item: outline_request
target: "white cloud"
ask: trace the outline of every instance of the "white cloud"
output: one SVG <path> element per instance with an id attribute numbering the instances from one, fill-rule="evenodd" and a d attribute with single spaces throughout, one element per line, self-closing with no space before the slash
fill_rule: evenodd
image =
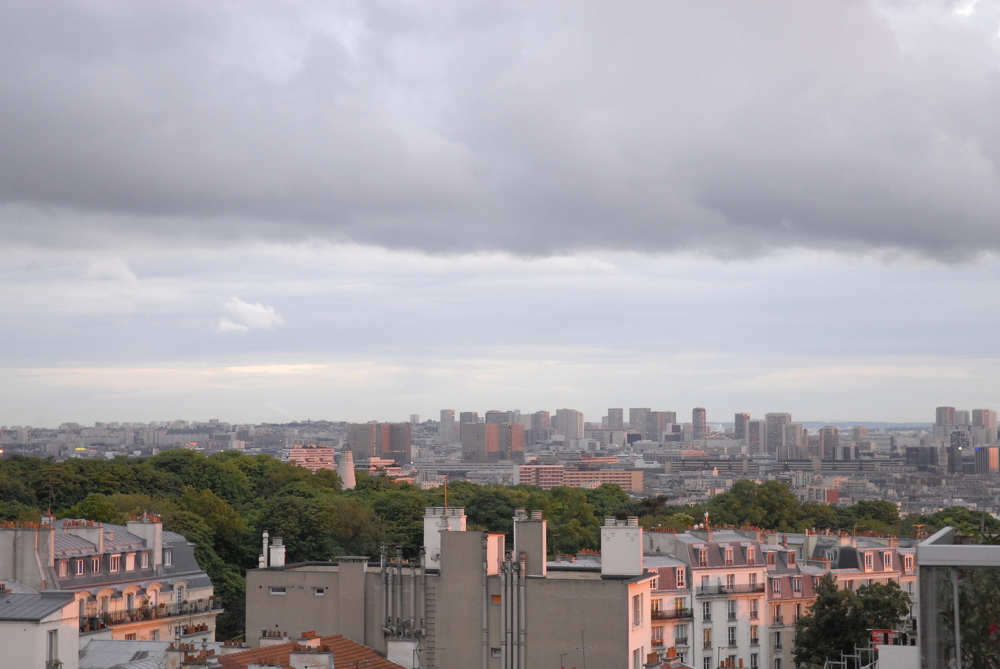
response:
<path id="1" fill-rule="evenodd" d="M 92 262 L 84 272 L 84 278 L 91 280 L 108 280 L 125 284 L 134 284 L 139 280 L 125 261 L 116 256 L 111 258 Z"/>
<path id="2" fill-rule="evenodd" d="M 258 303 L 248 303 L 236 297 L 229 297 L 222 306 L 224 314 L 221 318 L 218 327 L 218 332 L 237 331 L 245 331 L 261 329 L 269 330 L 283 323 L 283 317 L 275 311 L 274 307 L 268 306 Z"/>

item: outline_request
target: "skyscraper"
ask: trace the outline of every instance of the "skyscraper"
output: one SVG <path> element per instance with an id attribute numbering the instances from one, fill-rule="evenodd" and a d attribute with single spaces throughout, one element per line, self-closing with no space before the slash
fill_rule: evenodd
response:
<path id="1" fill-rule="evenodd" d="M 963 456 L 970 453 L 971 444 L 969 431 L 961 430 L 955 430 L 951 432 L 950 441 L 950 445 L 948 451 L 948 467 L 949 473 L 955 474 L 963 472 Z"/>
<path id="2" fill-rule="evenodd" d="M 629 408 L 629 430 L 640 434 L 644 434 L 645 426 L 645 414 L 651 410 L 648 408 Z"/>
<path id="3" fill-rule="evenodd" d="M 698 407 L 693 409 L 692 414 L 692 425 L 693 429 L 692 438 L 697 440 L 707 438 L 706 410 L 704 408 Z"/>
<path id="4" fill-rule="evenodd" d="M 454 410 L 445 409 L 440 411 L 439 435 L 439 442 L 443 444 L 449 444 L 454 440 L 455 414 Z"/>
<path id="5" fill-rule="evenodd" d="M 520 422 L 520 411 L 505 411 L 491 410 L 486 412 L 485 422 L 489 424 L 495 424 L 499 425 Z"/>
<path id="6" fill-rule="evenodd" d="M 478 412 L 461 412 L 459 420 L 459 438 L 464 444 L 463 433 L 464 425 L 469 424 L 478 424 Z"/>
<path id="7" fill-rule="evenodd" d="M 579 439 L 583 437 L 584 417 L 582 413 L 578 411 L 570 409 L 559 409 L 556 413 L 555 428 L 557 432 L 563 436 L 566 441 L 570 441 Z"/>
<path id="8" fill-rule="evenodd" d="M 997 429 L 997 412 L 993 410 L 983 409 L 974 409 L 972 412 L 972 421 L 973 426 L 991 430 L 995 433 Z"/>
<path id="9" fill-rule="evenodd" d="M 765 452 L 767 441 L 767 429 L 765 420 L 749 420 L 747 427 L 747 454 L 760 454 Z"/>
<path id="10" fill-rule="evenodd" d="M 607 427 L 620 430 L 624 428 L 624 416 L 622 408 L 608 408 L 608 423 Z"/>
<path id="11" fill-rule="evenodd" d="M 537 411 L 531 414 L 531 430 L 546 430 L 550 428 L 550 415 L 548 411 Z"/>
<path id="12" fill-rule="evenodd" d="M 972 420 L 970 411 L 966 410 L 955 410 L 954 418 L 955 422 L 954 425 L 969 426 L 972 424 Z"/>
<path id="13" fill-rule="evenodd" d="M 734 439 L 742 440 L 747 438 L 747 430 L 750 419 L 750 413 L 735 413 L 734 434 Z"/>
<path id="14" fill-rule="evenodd" d="M 524 456 L 525 434 L 524 425 L 520 423 L 508 423 L 498 425 L 498 460 L 518 462 L 519 463 L 524 461 Z"/>
<path id="15" fill-rule="evenodd" d="M 789 423 L 783 426 L 782 442 L 778 449 L 776 454 L 778 460 L 792 460 L 805 459 L 807 450 L 808 440 L 808 433 L 801 424 Z"/>
<path id="16" fill-rule="evenodd" d="M 376 445 L 376 425 L 372 423 L 360 424 L 353 423 L 348 425 L 347 439 L 346 444 L 353 452 L 353 456 L 355 456 L 360 460 L 367 460 L 374 456 L 378 458 L 379 454 Z"/>
<path id="17" fill-rule="evenodd" d="M 980 474 L 995 475 L 1000 473 L 1000 448 L 993 446 L 983 446 L 974 448 L 975 458 L 975 473 Z"/>
<path id="18" fill-rule="evenodd" d="M 791 414 L 787 413 L 769 413 L 764 415 L 767 426 L 767 437 L 766 452 L 770 454 L 776 454 L 784 439 L 784 426 L 791 423 Z"/>
<path id="19" fill-rule="evenodd" d="M 644 439 L 658 442 L 662 441 L 663 435 L 667 422 L 667 412 L 657 411 L 649 411 L 645 414 L 643 434 Z"/>
<path id="20" fill-rule="evenodd" d="M 825 426 L 820 431 L 820 455 L 823 460 L 833 460 L 837 459 L 837 450 L 840 444 L 839 435 L 839 428 L 834 426 Z"/>
<path id="21" fill-rule="evenodd" d="M 480 423 L 463 423 L 462 428 L 462 448 L 463 460 L 473 462 L 497 461 L 499 454 L 499 434 L 500 426 L 493 424 Z"/>
<path id="22" fill-rule="evenodd" d="M 378 435 L 381 439 L 381 458 L 394 460 L 399 465 L 411 463 L 412 457 L 411 453 L 412 445 L 412 425 L 408 423 L 390 423 L 379 425 Z"/>
<path id="23" fill-rule="evenodd" d="M 936 407 L 936 426 L 946 426 L 955 425 L 955 407 Z"/>

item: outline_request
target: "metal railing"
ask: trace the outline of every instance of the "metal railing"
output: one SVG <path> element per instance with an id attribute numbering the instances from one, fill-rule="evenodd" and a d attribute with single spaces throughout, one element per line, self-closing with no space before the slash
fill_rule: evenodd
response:
<path id="1" fill-rule="evenodd" d="M 777 615 L 778 616 L 773 616 L 773 623 L 771 624 L 778 625 L 783 625 L 784 623 L 783 616 Z"/>
<path id="2" fill-rule="evenodd" d="M 694 617 L 692 609 L 684 608 L 686 609 L 662 610 L 655 610 L 651 612 L 651 620 L 670 620 Z"/>
<path id="3" fill-rule="evenodd" d="M 82 617 L 79 621 L 81 634 L 129 623 L 183 616 L 222 610 L 222 603 L 213 597 L 211 598 L 179 603 L 137 607 L 133 609 L 99 613 Z"/>
<path id="4" fill-rule="evenodd" d="M 712 644 L 710 640 L 703 642 L 703 648 L 706 649 L 710 649 L 712 648 Z"/>
<path id="5" fill-rule="evenodd" d="M 702 619 L 703 622 L 711 622 L 713 617 L 709 614 L 703 614 Z"/>
<path id="6" fill-rule="evenodd" d="M 686 637 L 681 637 L 679 638 L 675 638 L 674 641 L 674 645 L 677 646 L 687 646 L 688 644 L 688 638 Z"/>
<path id="7" fill-rule="evenodd" d="M 759 637 L 750 637 L 749 641 L 750 645 L 755 646 L 759 645 Z"/>
<path id="8" fill-rule="evenodd" d="M 697 595 L 723 595 L 736 594 L 763 593 L 765 589 L 763 584 L 744 584 L 729 586 L 722 584 L 717 585 L 703 586 L 699 586 L 697 590 Z"/>

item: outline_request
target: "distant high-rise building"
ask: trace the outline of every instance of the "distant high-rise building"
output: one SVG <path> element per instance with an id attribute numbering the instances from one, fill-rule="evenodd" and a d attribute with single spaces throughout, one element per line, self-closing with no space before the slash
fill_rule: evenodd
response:
<path id="1" fill-rule="evenodd" d="M 677 419 L 676 412 L 672 411 L 664 411 L 663 414 L 666 423 L 671 424 L 677 424 Z"/>
<path id="2" fill-rule="evenodd" d="M 353 452 L 350 447 L 346 447 L 340 451 L 338 458 L 338 474 L 342 482 L 343 489 L 354 489 L 356 486 L 356 481 L 353 457 Z"/>
<path id="3" fill-rule="evenodd" d="M 531 414 L 531 430 L 545 430 L 550 428 L 550 413 L 547 411 L 538 411 Z"/>
<path id="4" fill-rule="evenodd" d="M 648 408 L 629 408 L 629 430 L 640 434 L 644 434 L 645 428 L 645 420 L 646 414 L 651 410 Z"/>
<path id="5" fill-rule="evenodd" d="M 975 458 L 975 470 L 976 474 L 980 474 L 995 475 L 1000 473 L 1000 448 L 993 446 L 983 446 L 974 448 Z"/>
<path id="6" fill-rule="evenodd" d="M 936 407 L 936 426 L 946 426 L 955 425 L 955 407 Z"/>
<path id="7" fill-rule="evenodd" d="M 622 408 L 608 408 L 608 421 L 607 426 L 611 429 L 617 429 L 619 430 L 624 429 L 624 414 Z"/>
<path id="8" fill-rule="evenodd" d="M 974 409 L 972 412 L 972 424 L 973 426 L 991 430 L 996 434 L 997 426 L 997 412 L 993 410 L 983 409 Z"/>
<path id="9" fill-rule="evenodd" d="M 379 424 L 378 436 L 381 437 L 381 458 L 394 460 L 399 465 L 410 464 L 412 460 L 412 425 L 408 423 L 389 423 L 387 424 Z"/>
<path id="10" fill-rule="evenodd" d="M 376 424 L 372 423 L 360 424 L 351 423 L 348 426 L 346 446 L 352 450 L 354 456 L 361 460 L 367 460 L 373 457 L 379 457 L 380 454 L 376 448 L 377 436 L 376 437 L 377 428 Z"/>
<path id="11" fill-rule="evenodd" d="M 706 409 L 699 407 L 693 409 L 692 414 L 692 425 L 693 429 L 692 438 L 697 440 L 706 438 L 708 433 L 707 432 Z"/>
<path id="12" fill-rule="evenodd" d="M 439 436 L 439 442 L 443 444 L 452 443 L 455 437 L 454 433 L 455 421 L 455 411 L 446 409 L 440 411 Z"/>
<path id="13" fill-rule="evenodd" d="M 955 410 L 955 425 L 968 426 L 972 424 L 971 412 L 967 410 Z"/>
<path id="14" fill-rule="evenodd" d="M 485 422 L 489 424 L 495 424 L 500 425 L 520 422 L 520 411 L 503 411 L 491 410 L 486 413 L 485 418 Z"/>
<path id="15" fill-rule="evenodd" d="M 792 460 L 805 459 L 806 455 L 808 440 L 808 432 L 804 430 L 802 424 L 788 423 L 783 426 L 782 442 L 778 448 L 776 454 L 778 460 Z"/>
<path id="16" fill-rule="evenodd" d="M 509 423 L 498 425 L 498 460 L 511 461 L 520 463 L 524 461 L 525 432 L 523 423 Z"/>
<path id="17" fill-rule="evenodd" d="M 410 414 L 409 421 L 412 424 L 418 424 L 420 423 L 420 419 L 419 414 Z"/>
<path id="18" fill-rule="evenodd" d="M 839 432 L 839 428 L 835 426 L 825 426 L 820 431 L 820 457 L 824 460 L 837 460 L 837 450 L 840 445 Z"/>
<path id="19" fill-rule="evenodd" d="M 563 436 L 566 441 L 582 439 L 584 430 L 584 416 L 581 412 L 570 409 L 560 409 L 556 411 L 555 426 L 556 431 Z"/>
<path id="20" fill-rule="evenodd" d="M 750 413 L 735 413 L 734 433 L 733 436 L 735 440 L 742 440 L 747 438 L 747 429 L 750 418 Z"/>
<path id="21" fill-rule="evenodd" d="M 652 441 L 661 442 L 663 438 L 663 433 L 666 428 L 667 422 L 667 412 L 657 411 L 647 411 L 644 420 L 643 438 Z"/>
<path id="22" fill-rule="evenodd" d="M 765 452 L 767 441 L 767 429 L 765 420 L 749 420 L 747 426 L 747 454 L 760 454 Z"/>
<path id="23" fill-rule="evenodd" d="M 462 448 L 463 460 L 471 462 L 477 462 L 496 461 L 499 456 L 499 434 L 500 426 L 496 424 L 477 423 L 463 423 L 462 428 Z"/>
<path id="24" fill-rule="evenodd" d="M 948 451 L 948 469 L 951 474 L 962 473 L 963 469 L 962 461 L 964 455 L 970 454 L 971 443 L 970 438 L 970 432 L 963 430 L 955 430 L 951 432 L 950 441 L 950 445 Z"/>
<path id="25" fill-rule="evenodd" d="M 865 426 L 853 426 L 851 429 L 851 441 L 856 443 L 863 440 L 868 434 L 868 428 Z"/>
<path id="26" fill-rule="evenodd" d="M 464 442 L 462 437 L 464 425 L 469 424 L 479 424 L 478 412 L 461 412 L 459 420 L 459 439 Z"/>
<path id="27" fill-rule="evenodd" d="M 778 449 L 781 447 L 784 437 L 784 425 L 792 423 L 791 414 L 787 413 L 769 413 L 764 415 L 767 426 L 767 437 L 766 452 L 769 454 L 777 454 Z"/>

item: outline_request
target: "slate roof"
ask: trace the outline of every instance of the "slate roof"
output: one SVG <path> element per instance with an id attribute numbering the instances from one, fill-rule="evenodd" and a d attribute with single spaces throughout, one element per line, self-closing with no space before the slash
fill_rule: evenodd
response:
<path id="1" fill-rule="evenodd" d="M 5 593 L 0 596 L 0 621 L 40 621 L 60 610 L 75 599 L 75 593 L 46 591 L 38 594 Z"/>
<path id="2" fill-rule="evenodd" d="M 364 669 L 402 669 L 401 665 L 389 661 L 372 649 L 339 635 L 321 637 L 321 644 L 330 647 L 333 652 L 334 662 L 337 667 L 352 667 L 355 662 L 363 662 Z M 245 669 L 250 664 L 277 664 L 281 666 L 287 666 L 289 662 L 289 653 L 295 642 L 223 655 L 217 659 L 223 669 Z"/>
<path id="3" fill-rule="evenodd" d="M 111 640 L 91 639 L 80 652 L 79 665 L 80 669 L 108 669 L 114 667 L 127 667 L 127 669 L 142 669 L 141 663 L 153 662 L 151 666 L 156 667 L 157 658 L 162 658 L 170 642 L 164 641 Z"/>

